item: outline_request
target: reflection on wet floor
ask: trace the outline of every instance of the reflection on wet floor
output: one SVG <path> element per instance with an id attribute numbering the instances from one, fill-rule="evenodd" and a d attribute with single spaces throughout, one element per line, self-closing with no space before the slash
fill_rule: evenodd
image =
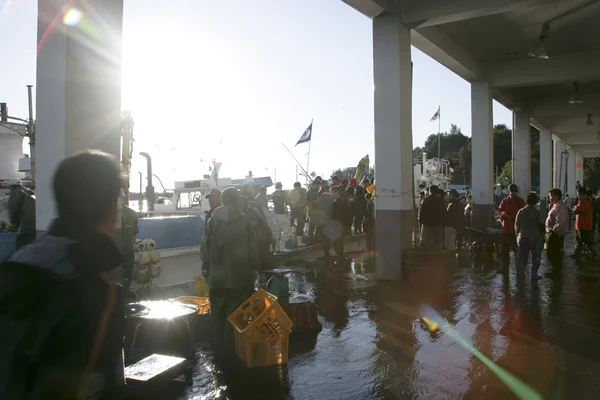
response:
<path id="1" fill-rule="evenodd" d="M 300 266 L 299 273 L 290 273 L 291 290 L 314 297 L 323 328 L 317 337 L 292 339 L 289 363 L 283 366 L 247 369 L 232 354 L 216 355 L 204 344 L 198 344 L 192 382 L 155 398 L 170 399 L 409 399 L 419 398 L 462 399 L 515 398 L 519 388 L 528 387 L 544 399 L 600 399 L 600 346 L 595 345 L 600 332 L 600 265 L 579 266 L 567 256 L 559 273 L 544 261 L 540 273 L 548 276 L 536 282 L 515 275 L 513 262 L 509 273 L 501 273 L 499 263 L 474 263 L 467 257 L 460 257 L 455 266 L 443 267 L 452 269 L 452 279 L 448 282 L 432 280 L 432 285 L 378 283 L 367 257 L 350 266 L 325 268 L 319 261 Z M 439 329 L 429 329 L 422 316 L 439 322 Z M 486 359 L 491 360 L 492 368 L 476 355 L 477 350 Z M 572 238 L 566 242 L 566 249 L 573 248 Z"/>

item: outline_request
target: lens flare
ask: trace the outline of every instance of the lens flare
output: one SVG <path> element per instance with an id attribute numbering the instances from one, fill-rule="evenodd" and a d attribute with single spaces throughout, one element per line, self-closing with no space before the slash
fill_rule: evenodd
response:
<path id="1" fill-rule="evenodd" d="M 357 264 L 370 261 L 372 259 L 376 256 L 376 252 L 373 250 L 368 250 L 360 253 L 354 257 L 353 262 Z"/>
<path id="2" fill-rule="evenodd" d="M 68 26 L 73 27 L 78 26 L 80 23 L 82 19 L 83 15 L 81 11 L 75 8 L 71 8 L 64 14 L 63 19 L 63 23 Z"/>
<path id="3" fill-rule="evenodd" d="M 522 400 L 542 400 L 542 396 L 531 387 L 507 371 L 483 354 L 477 349 L 466 339 L 462 337 L 455 327 L 445 320 L 433 309 L 429 309 L 425 311 L 429 314 L 429 318 L 422 316 L 421 319 L 426 324 L 428 329 L 432 332 L 438 329 L 448 335 L 477 358 L 495 374 L 514 394 L 518 398 Z M 436 329 L 432 329 L 434 326 Z"/>
<path id="4" fill-rule="evenodd" d="M 438 330 L 439 326 L 436 322 L 432 321 L 426 317 L 422 316 L 424 317 L 421 317 L 422 320 L 425 324 L 430 332 L 435 332 Z"/>

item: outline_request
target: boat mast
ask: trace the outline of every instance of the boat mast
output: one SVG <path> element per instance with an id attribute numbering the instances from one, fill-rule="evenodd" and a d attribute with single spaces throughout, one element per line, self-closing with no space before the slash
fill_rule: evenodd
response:
<path id="1" fill-rule="evenodd" d="M 122 148 L 121 153 L 122 161 L 121 159 L 122 172 L 124 176 L 125 185 L 124 189 L 125 199 L 125 204 L 129 206 L 130 200 L 130 183 L 131 161 L 133 150 L 133 119 L 130 111 L 122 111 Z"/>
<path id="2" fill-rule="evenodd" d="M 214 159 L 212 160 L 213 164 L 213 167 L 211 173 L 211 178 L 214 179 L 215 183 L 215 186 L 218 186 L 219 171 L 222 164 L 223 163 L 218 162 Z"/>

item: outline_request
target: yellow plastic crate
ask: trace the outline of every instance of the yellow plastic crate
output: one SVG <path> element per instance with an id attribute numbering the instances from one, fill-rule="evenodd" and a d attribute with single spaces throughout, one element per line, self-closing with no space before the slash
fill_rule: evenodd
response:
<path id="1" fill-rule="evenodd" d="M 257 367 L 284 364 L 288 362 L 289 346 L 289 332 L 263 337 L 252 337 L 244 335 L 234 330 L 235 345 L 236 353 L 245 365 L 250 368 Z"/>
<path id="2" fill-rule="evenodd" d="M 235 311 L 229 316 L 228 320 L 233 326 L 235 331 L 246 336 L 259 337 L 263 337 L 278 334 L 289 333 L 293 325 L 292 322 L 279 304 L 276 297 L 262 289 L 260 289 L 249 298 Z"/>
<path id="3" fill-rule="evenodd" d="M 193 305 L 198 307 L 198 314 L 202 315 L 208 313 L 210 310 L 210 301 L 208 297 L 185 296 L 181 296 L 176 298 L 171 299 L 172 301 L 180 303 Z"/>
<path id="4" fill-rule="evenodd" d="M 204 277 L 202 276 L 196 276 L 194 280 L 196 296 L 201 297 L 208 297 L 209 295 L 209 288 L 207 283 Z"/>

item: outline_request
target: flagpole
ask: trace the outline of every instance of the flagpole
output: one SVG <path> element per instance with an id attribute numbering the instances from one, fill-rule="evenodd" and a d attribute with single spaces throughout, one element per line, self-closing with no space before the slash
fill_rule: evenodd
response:
<path id="1" fill-rule="evenodd" d="M 293 154 L 282 141 L 281 143 L 282 145 L 287 151 L 290 155 L 295 161 L 297 165 L 298 166 L 299 166 L 302 171 L 308 176 L 307 172 L 306 171 L 298 161 Z"/>
<path id="2" fill-rule="evenodd" d="M 438 106 L 438 159 L 442 158 L 441 157 L 441 139 L 440 141 L 441 135 L 441 106 Z"/>
<path id="3" fill-rule="evenodd" d="M 314 127 L 313 126 L 313 119 L 311 119 L 311 137 L 309 143 L 309 150 L 308 154 L 306 172 L 307 170 L 306 180 L 306 184 L 308 184 L 309 177 L 308 176 L 309 167 L 310 157 L 311 148 L 312 140 L 312 131 Z"/>

